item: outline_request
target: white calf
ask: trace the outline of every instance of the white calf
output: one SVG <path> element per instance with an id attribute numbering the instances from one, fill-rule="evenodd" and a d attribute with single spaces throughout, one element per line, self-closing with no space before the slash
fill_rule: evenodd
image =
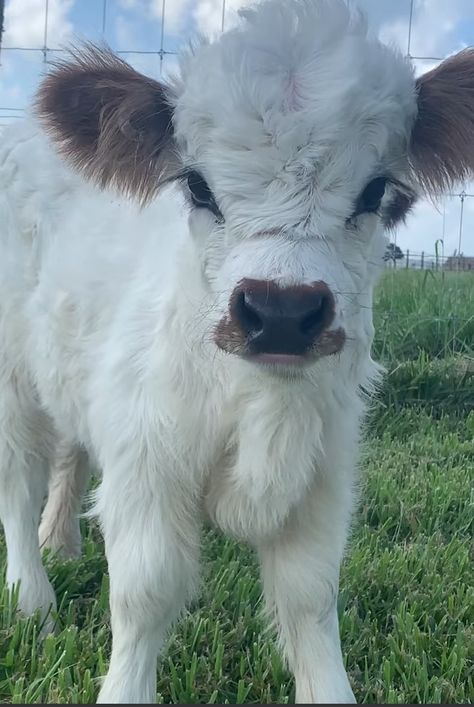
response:
<path id="1" fill-rule="evenodd" d="M 86 456 L 103 471 L 94 509 L 103 527 L 110 575 L 113 643 L 110 667 L 98 701 L 131 703 L 155 701 L 156 660 L 169 628 L 197 586 L 201 521 L 206 516 L 225 532 L 254 544 L 260 556 L 266 602 L 276 621 L 284 654 L 295 676 L 298 703 L 353 702 L 341 654 L 336 607 L 339 569 L 351 516 L 360 425 L 365 412 L 364 394 L 378 373 L 370 355 L 372 290 L 382 266 L 386 239 L 383 232 L 403 219 L 421 191 L 435 194 L 471 173 L 474 165 L 474 52 L 467 49 L 416 81 L 408 61 L 367 35 L 364 20 L 351 14 L 342 0 L 270 0 L 242 13 L 242 24 L 213 43 L 200 43 L 182 59 L 180 78 L 167 86 L 142 76 L 107 50 L 85 47 L 45 78 L 36 105 L 42 128 L 33 121 L 4 134 L 0 151 L 0 508 L 8 550 L 8 582 L 21 582 L 20 605 L 27 612 L 54 606 L 54 596 L 41 562 L 37 528 L 48 483 L 48 464 L 60 439 L 39 541 L 69 555 L 78 553 L 80 539 L 76 516 L 88 476 Z M 55 154 L 50 137 L 66 160 L 102 186 L 115 186 L 149 204 L 144 210 L 90 187 Z"/>

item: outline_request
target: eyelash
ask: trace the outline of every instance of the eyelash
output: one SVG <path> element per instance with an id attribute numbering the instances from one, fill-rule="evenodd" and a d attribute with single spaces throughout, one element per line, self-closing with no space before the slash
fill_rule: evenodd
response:
<path id="1" fill-rule="evenodd" d="M 367 213 L 378 213 L 380 208 L 381 203 L 386 191 L 389 181 L 387 177 L 376 177 L 369 182 L 361 193 L 356 203 L 356 207 L 351 218 L 355 218 L 360 215 Z"/>
<path id="2" fill-rule="evenodd" d="M 356 203 L 353 214 L 347 219 L 346 223 L 349 228 L 357 228 L 357 218 L 362 215 L 370 213 L 376 214 L 380 214 L 380 206 L 388 185 L 390 184 L 401 187 L 400 192 L 405 193 L 409 190 L 392 178 L 383 176 L 375 178 L 369 182 L 361 193 Z M 185 182 L 189 191 L 191 202 L 195 208 L 205 208 L 213 214 L 217 222 L 223 222 L 224 218 L 218 206 L 215 198 L 205 179 L 200 173 L 195 170 L 187 170 L 177 177 Z M 370 187 L 375 188 L 375 199 L 371 205 L 370 201 Z M 364 203 L 364 196 L 368 199 L 369 203 Z M 365 194 L 369 189 L 369 195 Z"/>
<path id="3" fill-rule="evenodd" d="M 211 212 L 215 217 L 217 221 L 223 221 L 223 217 L 212 192 L 203 176 L 198 172 L 194 170 L 191 170 L 182 176 L 186 182 L 189 192 L 191 200 L 195 208 L 205 208 Z"/>

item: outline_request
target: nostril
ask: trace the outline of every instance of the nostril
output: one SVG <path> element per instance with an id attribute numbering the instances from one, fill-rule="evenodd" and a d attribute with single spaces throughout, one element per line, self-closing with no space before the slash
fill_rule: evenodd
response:
<path id="1" fill-rule="evenodd" d="M 330 315 L 331 309 L 331 301 L 330 297 L 324 295 L 320 295 L 313 300 L 313 306 L 311 312 L 306 315 L 300 322 L 300 330 L 303 334 L 310 335 L 316 335 L 324 328 Z"/>
<path id="2" fill-rule="evenodd" d="M 237 319 L 244 330 L 248 334 L 256 335 L 262 332 L 264 327 L 264 323 L 249 301 L 248 294 L 242 290 L 237 297 L 234 306 L 234 313 Z"/>

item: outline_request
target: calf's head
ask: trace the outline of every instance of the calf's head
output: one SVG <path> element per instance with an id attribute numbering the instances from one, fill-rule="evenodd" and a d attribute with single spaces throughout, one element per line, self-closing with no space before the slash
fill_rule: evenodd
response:
<path id="1" fill-rule="evenodd" d="M 308 364 L 348 349 L 369 350 L 371 337 L 371 294 L 386 244 L 384 233 L 402 221 L 420 193 L 435 196 L 471 174 L 474 167 L 474 50 L 465 50 L 416 80 L 408 60 L 368 35 L 364 18 L 350 11 L 343 0 L 268 0 L 242 13 L 241 24 L 212 43 L 202 42 L 181 59 L 180 77 L 166 86 L 138 73 L 107 50 L 85 47 L 55 69 L 44 81 L 38 97 L 38 113 L 68 159 L 102 186 L 113 185 L 145 202 L 153 198 L 166 181 L 177 179 L 189 202 L 189 225 L 209 307 L 209 326 L 218 348 L 261 364 L 284 365 Z"/>

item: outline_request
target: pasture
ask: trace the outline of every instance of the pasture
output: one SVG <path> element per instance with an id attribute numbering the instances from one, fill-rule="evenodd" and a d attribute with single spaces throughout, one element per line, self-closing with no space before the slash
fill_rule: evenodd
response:
<path id="1" fill-rule="evenodd" d="M 361 479 L 361 500 L 342 572 L 340 597 L 341 633 L 349 675 L 359 703 L 469 703 L 473 695 L 472 657 L 474 614 L 471 557 L 473 508 L 470 504 L 474 463 L 474 274 L 403 272 L 387 272 L 375 300 L 376 337 L 373 354 L 387 366 L 388 375 L 368 422 Z M 253 552 L 208 530 L 204 539 L 205 572 L 199 604 L 175 629 L 159 672 L 158 701 L 176 703 L 285 703 L 294 701 L 293 686 L 260 616 L 260 586 Z M 58 595 L 60 628 L 57 635 L 38 641 L 38 621 L 15 617 L 15 601 L 0 583 L 0 703 L 89 703 L 95 701 L 99 676 L 104 675 L 111 642 L 108 623 L 106 564 L 98 528 L 85 522 L 83 559 L 64 563 L 48 558 L 49 573 Z M 5 562 L 4 544 L 0 539 L 1 584 Z"/>

